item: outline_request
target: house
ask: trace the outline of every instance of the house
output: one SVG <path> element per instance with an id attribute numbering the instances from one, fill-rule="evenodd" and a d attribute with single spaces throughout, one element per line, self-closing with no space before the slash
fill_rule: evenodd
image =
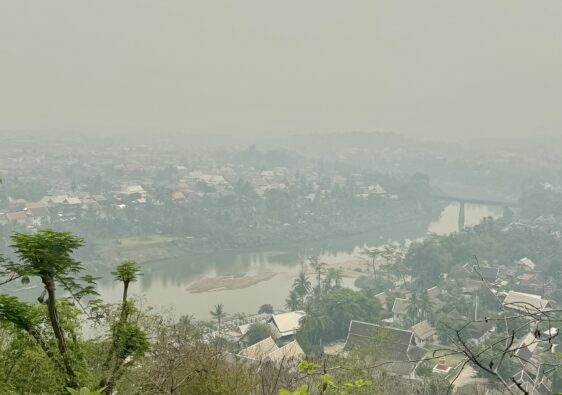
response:
<path id="1" fill-rule="evenodd" d="M 374 297 L 379 301 L 380 305 L 383 310 L 388 311 L 389 307 L 388 304 L 388 300 L 386 292 L 380 292 L 380 293 L 375 295 Z"/>
<path id="2" fill-rule="evenodd" d="M 386 363 L 381 367 L 388 373 L 411 379 L 416 379 L 415 371 L 418 365 L 422 362 L 427 350 L 418 346 L 415 339 L 414 332 L 375 324 L 352 320 L 350 323 L 348 334 L 344 348 L 344 351 L 349 351 L 356 348 L 363 349 L 367 349 L 369 357 L 374 357 L 378 363 Z"/>
<path id="3" fill-rule="evenodd" d="M 533 333 L 529 333 L 521 340 L 516 349 L 515 355 L 520 363 L 524 366 L 528 364 L 534 357 L 538 345 L 541 340 L 536 338 Z"/>
<path id="4" fill-rule="evenodd" d="M 67 195 L 58 195 L 54 196 L 50 196 L 46 197 L 46 201 L 49 206 L 55 206 L 64 204 L 64 203 L 68 197 Z"/>
<path id="5" fill-rule="evenodd" d="M 446 362 L 445 358 L 440 358 L 437 363 L 432 370 L 434 372 L 432 373 L 444 374 L 448 374 L 452 369 L 452 367 L 448 366 Z"/>
<path id="6" fill-rule="evenodd" d="M 172 200 L 176 201 L 185 200 L 185 196 L 181 191 L 177 191 L 172 194 Z"/>
<path id="7" fill-rule="evenodd" d="M 303 311 L 294 311 L 285 313 L 272 315 L 269 321 L 274 327 L 275 334 L 275 338 L 279 339 L 294 335 L 301 325 L 302 321 L 307 314 Z"/>
<path id="8" fill-rule="evenodd" d="M 48 209 L 44 206 L 39 206 L 41 207 L 30 208 L 26 210 L 28 216 L 32 226 L 38 227 L 43 226 L 51 222 L 51 217 Z"/>
<path id="9" fill-rule="evenodd" d="M 446 303 L 445 301 L 440 298 L 443 294 L 443 293 L 442 289 L 438 286 L 434 286 L 426 290 L 427 295 L 432 307 L 432 313 L 435 313 L 440 311 L 445 307 Z"/>
<path id="10" fill-rule="evenodd" d="M 525 273 L 523 274 L 518 276 L 517 278 L 518 280 L 526 282 L 529 281 L 535 277 L 535 275 L 531 273 Z"/>
<path id="11" fill-rule="evenodd" d="M 488 283 L 494 283 L 498 280 L 499 274 L 499 268 L 495 267 L 484 266 L 480 266 L 479 270 L 480 274 L 484 280 Z"/>
<path id="12" fill-rule="evenodd" d="M 130 201 L 147 198 L 146 197 L 146 192 L 142 186 L 140 185 L 135 185 L 131 186 L 126 187 L 118 194 L 120 198 Z"/>
<path id="13" fill-rule="evenodd" d="M 423 347 L 425 344 L 433 342 L 436 334 L 436 330 L 431 326 L 427 320 L 423 320 L 410 328 L 410 330 L 414 333 L 416 344 Z"/>
<path id="14" fill-rule="evenodd" d="M 513 376 L 512 381 L 516 381 L 508 387 L 510 390 L 518 393 L 523 391 L 530 395 L 550 395 L 552 392 L 552 383 L 547 377 L 543 375 L 540 379 L 534 379 L 530 376 L 523 370 L 521 370 Z"/>
<path id="15" fill-rule="evenodd" d="M 535 270 L 536 264 L 530 259 L 526 257 L 524 257 L 517 262 L 517 264 L 522 266 L 527 269 L 531 270 Z"/>
<path id="16" fill-rule="evenodd" d="M 473 344 L 478 345 L 483 344 L 492 334 L 495 330 L 495 326 L 491 322 L 479 321 L 471 322 L 463 328 L 461 335 L 465 340 L 469 341 Z"/>
<path id="17" fill-rule="evenodd" d="M 78 207 L 82 205 L 82 202 L 80 198 L 76 197 L 68 197 L 63 201 L 63 205 L 71 207 Z"/>
<path id="18" fill-rule="evenodd" d="M 105 196 L 101 195 L 94 195 L 93 198 L 97 203 L 101 205 L 103 203 L 107 202 L 107 198 Z"/>
<path id="19" fill-rule="evenodd" d="M 543 357 L 545 353 L 551 354 L 552 350 L 552 345 L 549 340 L 542 337 L 535 337 L 535 333 L 529 333 L 517 344 L 517 348 L 515 353 L 516 361 L 518 361 L 525 373 L 537 382 L 543 375 L 544 370 L 543 363 Z"/>
<path id="20" fill-rule="evenodd" d="M 513 290 L 522 293 L 532 294 L 539 295 L 543 297 L 549 295 L 552 291 L 552 279 L 543 277 L 540 273 L 531 273 L 527 272 L 517 276 L 517 282 L 513 285 Z"/>
<path id="21" fill-rule="evenodd" d="M 135 185 L 126 187 L 124 193 L 127 194 L 138 194 L 136 193 L 143 195 L 146 193 L 144 189 L 141 185 Z"/>
<path id="22" fill-rule="evenodd" d="M 8 199 L 10 206 L 15 206 L 22 207 L 26 205 L 27 203 L 28 202 L 24 199 L 20 198 L 13 198 L 10 196 L 9 195 Z"/>
<path id="23" fill-rule="evenodd" d="M 246 348 L 239 352 L 238 356 L 259 362 L 271 362 L 276 364 L 293 363 L 298 362 L 304 358 L 306 355 L 296 340 L 293 341 L 279 348 L 271 336 L 265 339 L 253 345 Z"/>
<path id="24" fill-rule="evenodd" d="M 504 307 L 521 313 L 525 313 L 532 314 L 541 312 L 545 310 L 548 305 L 549 301 L 543 298 L 539 295 L 523 293 L 514 291 L 510 291 L 507 295 L 503 301 Z"/>
<path id="25" fill-rule="evenodd" d="M 64 206 L 71 207 L 75 208 L 81 206 L 82 202 L 80 198 L 76 197 L 72 197 L 67 195 L 58 195 L 54 196 L 50 196 L 46 198 L 46 201 L 49 206 Z"/>
<path id="26" fill-rule="evenodd" d="M 300 362 L 305 356 L 304 352 L 297 341 L 293 339 L 293 341 L 274 351 L 269 354 L 268 357 L 271 362 L 281 364 L 279 363 L 292 362 Z"/>
<path id="27" fill-rule="evenodd" d="M 410 305 L 410 301 L 407 299 L 399 298 L 395 298 L 392 310 L 394 322 L 399 323 L 405 322 L 408 315 L 408 309 Z"/>
<path id="28" fill-rule="evenodd" d="M 482 266 L 476 265 L 472 265 L 468 263 L 462 266 L 470 274 L 470 278 L 481 281 L 483 280 L 487 283 L 491 284 L 495 283 L 498 279 L 499 275 L 499 268 L 495 267 L 480 265 Z"/>
<path id="29" fill-rule="evenodd" d="M 367 189 L 371 195 L 372 194 L 383 195 L 387 193 L 385 189 L 379 184 L 375 184 L 377 185 L 371 185 L 367 187 Z"/>
<path id="30" fill-rule="evenodd" d="M 393 294 L 399 295 L 401 297 L 405 299 L 410 299 L 412 296 L 412 292 L 408 290 L 401 288 L 397 287 L 389 291 Z"/>
<path id="31" fill-rule="evenodd" d="M 6 216 L 7 220 L 11 223 L 21 225 L 26 225 L 27 221 L 27 216 L 25 212 L 26 211 L 19 211 L 17 212 L 7 213 Z"/>
<path id="32" fill-rule="evenodd" d="M 279 348 L 271 336 L 240 351 L 238 355 L 250 359 L 259 361 L 264 359 L 271 353 Z"/>
<path id="33" fill-rule="evenodd" d="M 25 204 L 25 210 L 35 209 L 40 208 L 45 208 L 47 207 L 46 203 L 39 201 L 41 202 L 29 202 Z"/>

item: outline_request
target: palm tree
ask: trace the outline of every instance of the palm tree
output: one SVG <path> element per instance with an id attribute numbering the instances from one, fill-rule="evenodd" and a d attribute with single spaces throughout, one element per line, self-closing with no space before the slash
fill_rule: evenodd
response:
<path id="1" fill-rule="evenodd" d="M 123 292 L 123 303 L 126 303 L 127 299 L 128 289 L 131 282 L 137 281 L 140 270 L 137 264 L 133 261 L 126 261 L 119 265 L 116 269 L 116 271 L 110 273 L 114 276 L 115 280 L 123 282 L 124 287 Z"/>
<path id="2" fill-rule="evenodd" d="M 226 313 L 224 312 L 224 308 L 223 304 L 217 304 L 214 306 L 214 310 L 210 311 L 210 313 L 213 317 L 218 323 L 218 329 L 219 337 L 221 334 L 221 324 L 222 320 L 226 317 Z"/>
<path id="3" fill-rule="evenodd" d="M 293 289 L 296 293 L 299 298 L 300 298 L 301 306 L 304 306 L 304 302 L 305 298 L 309 293 L 311 288 L 311 283 L 308 279 L 305 272 L 301 271 L 298 276 L 294 281 L 293 285 Z"/>
<path id="4" fill-rule="evenodd" d="M 325 273 L 327 264 L 323 262 L 320 262 L 318 257 L 314 256 L 309 258 L 309 263 L 310 265 L 313 269 L 317 276 L 317 287 L 318 291 L 320 290 L 321 282 L 321 275 Z"/>
<path id="5" fill-rule="evenodd" d="M 334 285 L 336 288 L 340 288 L 342 286 L 343 278 L 343 271 L 340 267 L 340 269 L 336 269 L 333 276 L 334 284 Z"/>
<path id="6" fill-rule="evenodd" d="M 420 313 L 420 303 L 416 294 L 414 293 L 413 292 L 411 299 L 410 297 L 409 303 L 407 309 L 407 315 L 410 320 L 412 324 L 416 324 L 418 321 Z"/>
<path id="7" fill-rule="evenodd" d="M 393 265 L 389 267 L 389 270 L 392 274 L 397 280 L 401 280 L 403 286 L 406 282 L 406 277 L 409 273 L 410 271 L 408 267 L 404 265 L 404 264 L 401 258 L 399 258 Z"/>
<path id="8" fill-rule="evenodd" d="M 433 309 L 433 303 L 431 300 L 427 291 L 424 291 L 421 296 L 419 300 L 419 307 L 422 312 L 422 313 L 426 319 L 430 319 Z"/>
<path id="9" fill-rule="evenodd" d="M 300 339 L 299 341 L 305 343 L 302 345 L 309 347 L 321 347 L 326 330 L 329 326 L 329 318 L 323 311 L 310 303 L 305 306 L 306 313 L 301 322 L 301 328 L 297 335 Z"/>
<path id="10" fill-rule="evenodd" d="M 329 268 L 327 271 L 324 281 L 324 285 L 326 289 L 337 288 L 341 287 L 342 281 L 342 269 Z"/>
<path id="11" fill-rule="evenodd" d="M 294 289 L 290 291 L 290 292 L 285 305 L 289 310 L 293 311 L 298 310 L 302 308 L 301 302 L 299 296 Z"/>
<path id="12" fill-rule="evenodd" d="M 373 275 L 376 281 L 376 259 L 381 255 L 382 251 L 376 248 L 371 249 L 365 248 L 361 254 L 367 256 L 370 260 L 371 265 L 373 273 Z"/>
<path id="13" fill-rule="evenodd" d="M 123 350 L 133 350 L 129 341 L 124 340 L 127 336 L 127 334 L 132 332 L 135 323 L 129 322 L 129 318 L 132 311 L 132 304 L 127 300 L 128 290 L 130 283 L 137 281 L 140 270 L 135 261 L 125 261 L 117 267 L 115 271 L 111 273 L 116 280 L 123 283 L 123 291 L 121 311 L 119 319 L 115 324 L 113 331 L 114 332 L 112 346 L 109 350 L 104 367 L 111 373 L 104 375 L 100 383 L 100 387 L 106 388 L 105 392 L 109 394 L 113 393 L 117 378 L 119 375 L 119 369 L 130 354 Z M 143 338 L 138 344 L 141 350 L 145 345 L 148 346 L 144 332 L 139 332 L 139 339 Z"/>
<path id="14" fill-rule="evenodd" d="M 397 257 L 397 247 L 391 244 L 386 244 L 380 254 L 384 259 L 387 265 L 394 262 Z"/>

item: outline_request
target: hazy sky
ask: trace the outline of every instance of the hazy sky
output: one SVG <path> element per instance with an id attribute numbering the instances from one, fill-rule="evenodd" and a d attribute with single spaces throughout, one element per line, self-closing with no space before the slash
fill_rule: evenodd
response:
<path id="1" fill-rule="evenodd" d="M 382 1 L 340 0 L 231 0 L 225 1 L 157 0 L 48 0 L 0 0 L 0 129 L 20 128 L 45 129 L 117 129 L 135 131 L 237 132 L 396 131 L 415 136 L 448 136 L 547 132 L 562 133 L 562 1 L 558 0 L 441 0 Z"/>

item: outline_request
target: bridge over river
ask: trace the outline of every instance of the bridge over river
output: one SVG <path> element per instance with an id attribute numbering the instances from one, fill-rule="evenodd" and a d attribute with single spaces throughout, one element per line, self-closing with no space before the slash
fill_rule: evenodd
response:
<path id="1" fill-rule="evenodd" d="M 516 208 L 520 207 L 519 202 L 503 200 L 499 200 L 480 198 L 467 197 L 436 194 L 432 196 L 438 200 L 450 202 L 459 202 L 459 213 L 458 228 L 460 232 L 465 226 L 465 204 L 475 204 L 493 206 L 498 206 L 503 208 L 503 214 L 504 216 L 509 212 L 510 208 Z"/>

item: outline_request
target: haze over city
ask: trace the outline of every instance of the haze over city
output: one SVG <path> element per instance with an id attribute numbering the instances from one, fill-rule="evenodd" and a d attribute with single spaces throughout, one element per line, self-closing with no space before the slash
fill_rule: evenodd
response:
<path id="1" fill-rule="evenodd" d="M 0 1 L 0 395 L 562 395 L 562 110 L 562 0 L 523 1 L 281 0 L 196 1 L 192 0 Z"/>
<path id="2" fill-rule="evenodd" d="M 364 131 L 390 131 L 418 138 L 458 140 L 467 138 L 561 133 L 562 119 L 559 104 L 562 99 L 562 38 L 559 27 L 562 5 L 560 1 L 423 1 L 295 1 L 269 2 L 249 0 L 208 2 L 180 1 L 107 1 L 85 2 L 55 0 L 47 2 L 33 1 L 3 2 L 0 6 L 0 114 L 2 134 L 11 130 L 142 133 L 177 132 L 187 133 L 264 134 Z"/>

